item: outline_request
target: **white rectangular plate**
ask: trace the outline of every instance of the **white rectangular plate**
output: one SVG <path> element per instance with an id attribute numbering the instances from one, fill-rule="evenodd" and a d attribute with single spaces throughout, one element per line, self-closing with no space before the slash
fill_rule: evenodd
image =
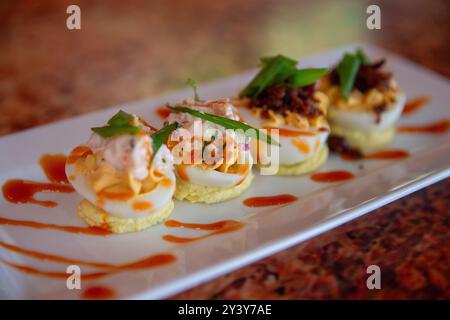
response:
<path id="1" fill-rule="evenodd" d="M 351 170 L 357 177 L 342 184 L 322 184 L 311 181 L 308 176 L 296 177 L 256 176 L 251 188 L 241 197 L 221 204 L 205 205 L 176 202 L 171 218 L 186 222 L 207 223 L 225 219 L 235 219 L 245 222 L 245 227 L 237 231 L 186 244 L 173 244 L 163 240 L 162 235 L 197 236 L 205 231 L 170 228 L 160 225 L 138 233 L 100 237 L 63 232 L 54 230 L 7 226 L 0 226 L 0 240 L 23 248 L 79 259 L 120 264 L 141 259 L 155 253 L 170 252 L 178 258 L 175 263 L 157 268 L 123 272 L 99 279 L 82 281 L 82 287 L 104 285 L 115 289 L 118 298 L 164 298 L 303 241 L 353 219 L 403 196 L 450 175 L 450 146 L 448 133 L 439 135 L 415 134 L 398 134 L 392 148 L 402 148 L 412 153 L 409 158 L 393 161 L 364 161 L 364 169 L 358 168 L 358 162 L 344 161 L 333 154 L 319 171 L 326 171 L 340 169 Z M 43 153 L 66 153 L 89 137 L 90 127 L 100 125 L 120 108 L 141 115 L 152 124 L 161 125 L 162 121 L 155 113 L 156 107 L 191 96 L 189 89 L 145 101 L 132 103 L 0 138 L 0 184 L 13 177 L 42 181 L 47 181 L 38 164 L 38 160 Z M 390 53 L 370 45 L 361 44 L 370 57 L 387 57 L 388 65 L 408 97 L 431 96 L 431 103 L 415 113 L 401 119 L 400 123 L 424 124 L 450 117 L 450 86 L 448 80 Z M 80 298 L 81 291 L 66 289 L 66 279 L 55 279 L 23 273 L 0 263 L 0 297 L 5 298 Z M 16 205 L 5 201 L 2 196 L 0 202 L 0 217 L 19 220 L 30 220 L 63 225 L 85 226 L 84 222 L 76 215 L 76 205 L 81 198 L 76 194 L 40 193 L 39 198 L 56 199 L 59 205 L 54 208 L 46 208 L 31 204 Z M 253 71 L 244 74 L 200 86 L 200 96 L 205 99 L 228 97 L 236 94 L 254 75 Z M 65 272 L 67 265 L 33 258 L 8 251 L 0 247 L 0 258 L 39 269 Z M 246 197 L 283 194 L 295 194 L 300 200 L 289 205 L 259 208 L 246 207 L 241 203 Z M 354 49 L 355 44 L 299 60 L 302 66 L 313 67 L 331 66 L 339 59 L 344 51 Z M 90 272 L 99 270 L 82 266 L 82 272 Z"/>

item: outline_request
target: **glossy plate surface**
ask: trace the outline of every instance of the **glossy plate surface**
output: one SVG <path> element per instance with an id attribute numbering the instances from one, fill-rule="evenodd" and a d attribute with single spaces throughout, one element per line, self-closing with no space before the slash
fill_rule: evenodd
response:
<path id="1" fill-rule="evenodd" d="M 0 225 L 0 241 L 25 249 L 82 260 L 115 264 L 123 264 L 159 253 L 170 253 L 176 256 L 176 262 L 156 268 L 126 271 L 91 280 L 82 280 L 82 290 L 67 290 L 65 278 L 54 278 L 26 273 L 0 262 L 0 298 L 57 298 L 80 299 L 85 290 L 93 286 L 102 286 L 113 289 L 115 298 L 164 298 L 317 235 L 450 175 L 450 134 L 398 134 L 394 143 L 389 149 L 405 149 L 412 155 L 400 160 L 345 161 L 334 155 L 317 171 L 349 170 L 356 178 L 340 183 L 314 183 L 309 176 L 297 177 L 256 176 L 251 188 L 239 198 L 221 204 L 205 205 L 176 202 L 171 219 L 195 223 L 209 223 L 227 219 L 240 220 L 245 226 L 235 231 L 184 244 L 175 244 L 161 239 L 166 234 L 187 237 L 199 236 L 209 231 L 176 228 L 160 225 L 138 233 L 103 237 L 63 232 L 56 230 Z M 141 115 L 152 124 L 161 126 L 162 120 L 156 113 L 157 107 L 191 96 L 190 89 L 144 101 L 132 103 L 0 138 L 0 183 L 16 178 L 47 182 L 37 161 L 44 154 L 68 153 L 72 148 L 88 138 L 91 127 L 100 125 L 120 108 Z M 409 98 L 427 95 L 431 102 L 416 112 L 401 118 L 399 125 L 423 125 L 450 118 L 450 86 L 448 80 L 406 60 L 370 45 L 362 45 L 370 57 L 387 57 L 389 68 Z M 30 204 L 13 204 L 0 198 L 0 218 L 29 220 L 60 225 L 86 226 L 76 214 L 76 206 L 81 197 L 74 193 L 39 193 L 36 198 L 56 201 L 58 206 L 51 208 Z M 254 71 L 208 84 L 200 84 L 200 96 L 205 99 L 234 96 L 253 75 Z M 69 264 L 36 258 L 0 247 L 0 259 L 40 270 L 64 273 Z M 292 193 L 300 199 L 288 205 L 254 208 L 243 205 L 243 200 L 250 197 Z M 333 65 L 341 56 L 344 51 L 356 47 L 352 45 L 300 59 L 303 67 L 320 67 Z M 81 269 L 83 274 L 101 271 L 103 269 L 82 265 Z"/>

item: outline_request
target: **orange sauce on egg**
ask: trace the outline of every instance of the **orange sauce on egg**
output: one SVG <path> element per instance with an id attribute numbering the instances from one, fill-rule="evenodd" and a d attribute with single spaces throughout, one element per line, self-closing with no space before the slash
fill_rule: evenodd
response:
<path id="1" fill-rule="evenodd" d="M 132 191 L 120 192 L 115 192 L 105 191 L 103 190 L 99 192 L 98 193 L 100 203 L 101 201 L 106 199 L 116 201 L 126 201 L 131 199 L 134 195 Z"/>
<path id="2" fill-rule="evenodd" d="M 172 180 L 168 178 L 165 178 L 160 181 L 160 182 L 162 186 L 168 188 L 172 186 L 173 184 Z"/>
<path id="3" fill-rule="evenodd" d="M 157 115 L 164 119 L 168 117 L 170 115 L 171 111 L 165 107 L 161 107 L 156 110 Z"/>
<path id="4" fill-rule="evenodd" d="M 290 137 L 309 136 L 316 136 L 316 133 L 309 131 L 295 130 L 283 128 L 263 127 L 263 129 L 267 129 L 269 132 L 273 130 L 278 130 L 279 134 L 279 136 L 286 137 Z"/>
<path id="5" fill-rule="evenodd" d="M 296 201 L 299 199 L 295 196 L 290 194 L 279 194 L 281 195 L 267 196 L 253 197 L 245 199 L 243 202 L 244 205 L 251 207 L 261 207 L 270 206 L 281 205 Z"/>
<path id="6" fill-rule="evenodd" d="M 310 177 L 312 181 L 319 182 L 323 182 L 328 183 L 339 182 L 349 180 L 354 178 L 354 176 L 351 172 L 343 170 L 336 170 L 338 171 L 321 172 L 315 173 Z"/>
<path id="7" fill-rule="evenodd" d="M 177 174 L 179 178 L 185 181 L 189 181 L 189 177 L 186 171 L 186 168 L 188 168 L 184 165 L 177 165 L 175 168 Z"/>
<path id="8" fill-rule="evenodd" d="M 85 146 L 76 146 L 71 152 L 68 158 L 67 159 L 67 163 L 69 164 L 73 164 L 78 160 L 84 158 L 89 155 L 92 154 L 92 150 L 89 147 Z"/>
<path id="9" fill-rule="evenodd" d="M 132 206 L 135 211 L 147 211 L 152 209 L 153 207 L 152 203 L 147 201 L 136 201 L 138 202 L 134 202 Z"/>
<path id="10" fill-rule="evenodd" d="M 301 152 L 305 154 L 309 153 L 310 151 L 310 147 L 308 143 L 306 141 L 294 139 L 291 139 L 292 144 Z"/>

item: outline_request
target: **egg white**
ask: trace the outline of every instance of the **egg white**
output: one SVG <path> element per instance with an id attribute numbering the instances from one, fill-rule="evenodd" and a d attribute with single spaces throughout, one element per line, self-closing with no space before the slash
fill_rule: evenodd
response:
<path id="1" fill-rule="evenodd" d="M 66 175 L 75 177 L 70 182 L 76 191 L 82 196 L 93 204 L 99 207 L 108 213 L 115 216 L 125 218 L 138 218 L 150 215 L 161 210 L 170 202 L 175 191 L 175 174 L 170 170 L 167 169 L 159 171 L 172 182 L 170 186 L 164 186 L 160 184 L 154 189 L 149 192 L 136 196 L 128 200 L 117 200 L 103 199 L 98 202 L 98 197 L 84 175 L 77 175 L 75 164 L 70 164 L 66 163 Z M 138 210 L 138 211 L 133 208 L 133 203 L 143 201 L 148 202 L 152 205 L 151 209 L 143 211 Z"/>
<path id="2" fill-rule="evenodd" d="M 277 153 L 277 148 L 279 156 L 278 160 L 280 165 L 292 165 L 300 163 L 310 158 L 319 150 L 324 146 L 329 134 L 329 129 L 327 126 L 325 131 L 321 131 L 312 128 L 302 129 L 284 125 L 284 126 L 279 127 L 293 131 L 297 131 L 311 133 L 297 136 L 280 136 L 277 140 L 281 146 L 276 148 L 272 146 Z M 239 113 L 249 125 L 251 125 L 260 129 L 267 120 L 259 118 L 249 110 L 244 108 L 238 108 Z M 260 159 L 262 164 L 268 164 L 270 158 L 266 155 L 264 151 L 260 152 L 259 157 L 257 157 L 257 141 L 253 139 L 251 144 L 252 156 L 256 159 Z M 294 141 L 304 143 L 308 145 L 307 152 L 299 149 L 296 145 Z"/>
<path id="3" fill-rule="evenodd" d="M 188 182 L 192 184 L 210 187 L 215 187 L 224 188 L 231 187 L 236 185 L 240 182 L 251 172 L 252 166 L 252 160 L 249 165 L 248 171 L 243 174 L 226 173 L 215 170 L 208 169 L 204 169 L 198 166 L 185 166 L 184 171 L 189 180 Z M 182 179 L 181 177 L 178 178 Z"/>
<path id="4" fill-rule="evenodd" d="M 380 121 L 377 123 L 377 116 L 375 112 L 342 110 L 336 107 L 330 106 L 327 116 L 331 124 L 335 124 L 342 127 L 352 129 L 364 131 L 375 131 L 387 128 L 393 126 L 397 121 L 401 115 L 405 104 L 406 98 L 405 93 L 398 93 L 396 97 L 396 101 L 388 107 L 388 109 L 380 114 Z"/>

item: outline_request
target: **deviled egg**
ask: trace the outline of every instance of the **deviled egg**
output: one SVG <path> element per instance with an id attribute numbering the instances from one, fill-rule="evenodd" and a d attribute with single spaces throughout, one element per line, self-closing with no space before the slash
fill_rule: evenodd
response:
<path id="1" fill-rule="evenodd" d="M 161 145 L 155 154 L 154 146 L 151 135 L 155 130 L 137 116 L 120 111 L 108 121 L 106 127 L 92 128 L 94 132 L 86 143 L 73 149 L 66 162 L 66 174 L 73 187 L 83 198 L 78 207 L 78 213 L 89 225 L 107 229 L 116 233 L 120 233 L 138 231 L 163 221 L 171 212 L 174 206 L 172 198 L 175 190 L 175 176 L 173 170 L 173 157 L 165 145 Z"/>
<path id="2" fill-rule="evenodd" d="M 240 107 L 239 112 L 249 124 L 259 128 L 268 129 L 269 135 L 274 129 L 278 129 L 279 138 L 278 159 L 279 165 L 277 175 L 300 175 L 314 170 L 326 161 L 328 154 L 326 142 L 330 130 L 326 118 L 328 98 L 316 88 L 316 82 L 328 69 L 297 69 L 297 61 L 280 55 L 274 57 L 262 59 L 262 66 L 260 71 L 250 83 L 241 91 L 239 101 L 235 103 Z M 266 151 L 267 145 L 262 141 L 252 141 L 252 152 L 254 157 L 261 166 L 268 166 L 272 160 Z"/>
<path id="3" fill-rule="evenodd" d="M 253 160 L 250 151 L 249 145 L 250 139 L 232 130 L 227 130 L 221 125 L 203 119 L 186 112 L 171 112 L 167 119 L 167 123 L 178 123 L 179 128 L 172 132 L 167 143 L 174 157 L 177 182 L 175 198 L 179 200 L 187 200 L 191 202 L 215 203 L 227 200 L 238 196 L 248 189 L 253 178 L 252 171 Z M 207 101 L 185 100 L 175 106 L 179 109 L 191 110 L 232 120 L 239 121 L 240 118 L 235 109 L 228 99 Z"/>
<path id="4" fill-rule="evenodd" d="M 383 67 L 385 63 L 384 59 L 372 63 L 360 48 L 354 53 L 346 53 L 336 67 L 326 76 L 321 80 L 321 90 L 328 96 L 330 103 L 328 117 L 331 127 L 331 133 L 335 147 L 338 140 L 347 147 L 358 151 L 363 154 L 380 148 L 391 142 L 395 135 L 395 124 L 401 115 L 406 99 L 405 95 L 399 88 L 391 73 L 384 71 Z"/>

